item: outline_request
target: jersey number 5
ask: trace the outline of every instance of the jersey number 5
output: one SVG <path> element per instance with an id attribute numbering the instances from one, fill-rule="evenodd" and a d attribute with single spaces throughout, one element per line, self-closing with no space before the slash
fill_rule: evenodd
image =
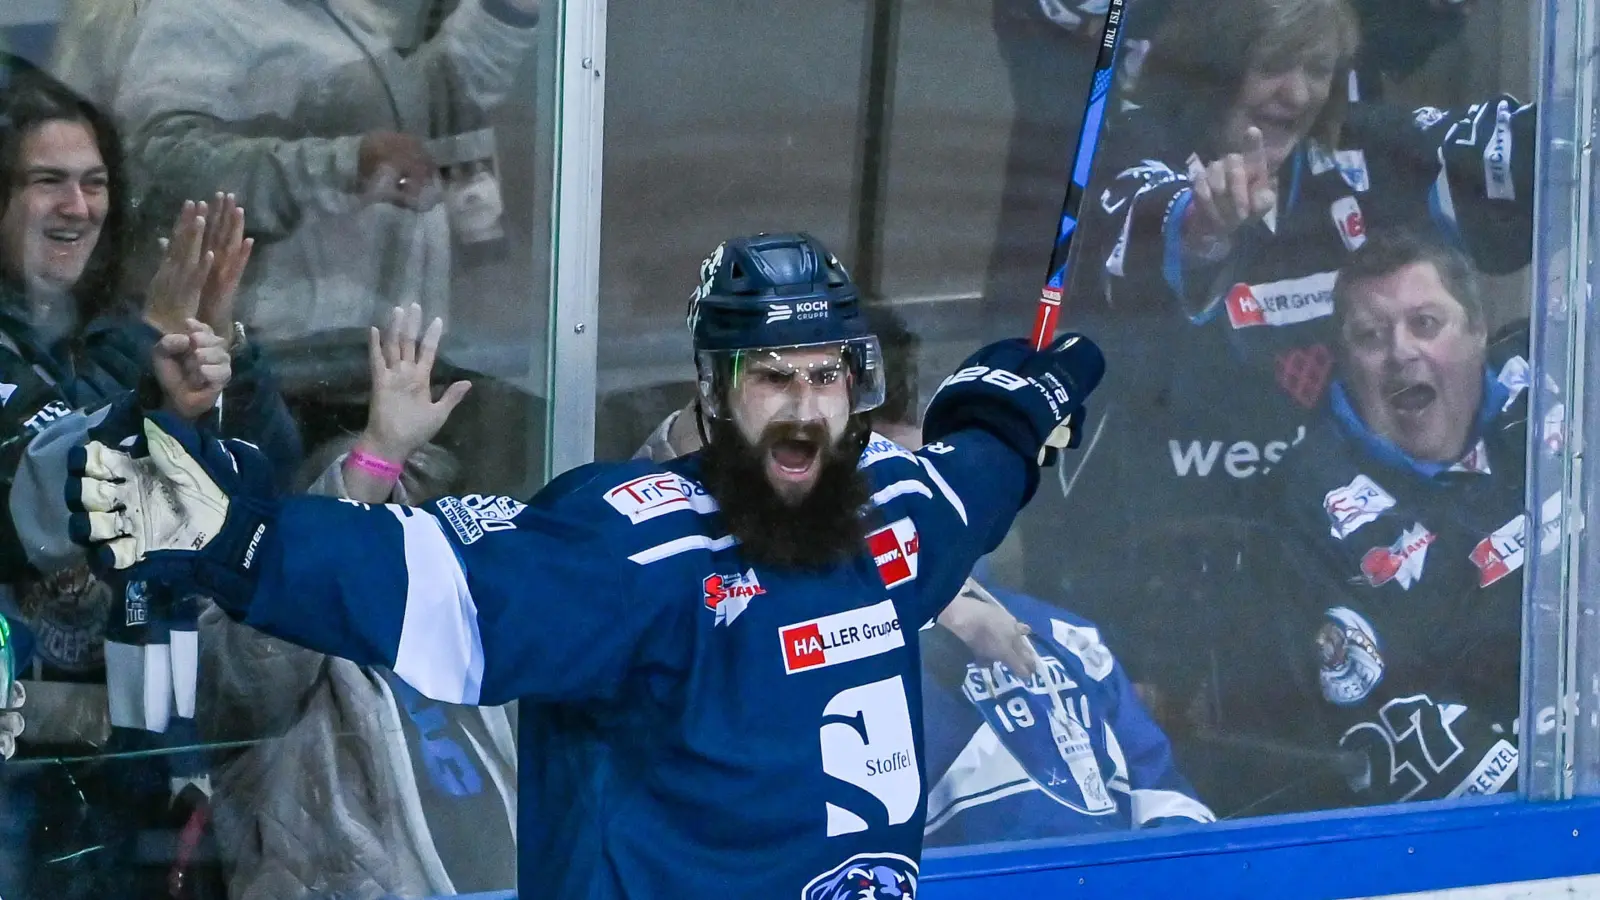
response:
<path id="1" fill-rule="evenodd" d="M 826 805 L 828 837 L 907 823 L 916 812 L 922 789 L 909 706 L 901 676 L 850 688 L 835 695 L 826 705 L 820 728 L 821 757 L 825 774 L 833 780 Z"/>

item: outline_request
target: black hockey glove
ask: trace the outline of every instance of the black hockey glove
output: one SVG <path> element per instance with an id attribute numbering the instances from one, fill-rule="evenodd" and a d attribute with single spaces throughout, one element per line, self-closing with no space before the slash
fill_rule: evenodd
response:
<path id="1" fill-rule="evenodd" d="M 90 431 L 88 444 L 73 450 L 68 460 L 67 503 L 70 510 L 69 530 L 73 541 L 90 548 L 91 568 L 114 583 L 139 579 L 170 585 L 178 595 L 194 592 L 209 595 L 228 611 L 242 613 L 252 599 L 263 547 L 278 510 L 270 465 L 256 447 L 240 440 L 224 441 L 205 435 L 168 413 L 143 414 L 131 397 L 117 403 L 102 424 Z"/>
<path id="2" fill-rule="evenodd" d="M 1024 457 L 1044 466 L 1053 465 L 1059 449 L 1076 448 L 1080 439 L 1084 402 L 1102 379 L 1106 365 L 1100 349 L 1088 337 L 1070 333 L 1056 340 L 1047 351 L 1037 351 L 1024 339 L 1011 339 L 991 344 L 969 357 L 956 372 L 942 383 L 929 404 L 924 420 L 923 437 L 929 444 L 961 430 L 976 428 L 990 433 Z"/>

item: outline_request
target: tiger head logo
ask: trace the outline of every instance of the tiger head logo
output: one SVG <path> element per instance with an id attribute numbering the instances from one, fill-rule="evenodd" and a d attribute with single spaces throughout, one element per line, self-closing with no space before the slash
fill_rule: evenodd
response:
<path id="1" fill-rule="evenodd" d="M 859 854 L 812 880 L 803 891 L 802 900 L 914 900 L 916 894 L 918 867 L 915 862 L 901 855 L 884 853 L 880 854 Z"/>

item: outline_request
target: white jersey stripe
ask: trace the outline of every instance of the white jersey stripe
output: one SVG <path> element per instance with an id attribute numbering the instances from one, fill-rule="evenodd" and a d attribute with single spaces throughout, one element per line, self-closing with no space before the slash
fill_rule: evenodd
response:
<path id="1" fill-rule="evenodd" d="M 1133 789 L 1131 793 L 1133 826 L 1137 828 L 1157 819 L 1166 818 L 1184 818 L 1199 822 L 1208 823 L 1216 821 L 1214 813 L 1202 803 L 1180 792 L 1154 789 Z"/>
<path id="2" fill-rule="evenodd" d="M 407 593 L 402 628 L 393 672 L 417 690 L 432 699 L 454 704 L 474 705 L 478 704 L 485 664 L 477 610 L 457 555 L 433 516 L 389 505 L 402 527 L 407 571 Z"/>
<path id="3" fill-rule="evenodd" d="M 872 495 L 871 500 L 873 505 L 881 506 L 898 497 L 910 494 L 918 494 L 931 499 L 933 495 L 931 489 L 917 480 L 903 480 L 891 484 Z"/>
<path id="4" fill-rule="evenodd" d="M 198 632 L 190 630 L 173 630 L 170 634 L 170 666 L 175 716 L 191 719 L 196 715 L 197 678 L 199 658 Z"/>
<path id="5" fill-rule="evenodd" d="M 932 480 L 955 510 L 964 525 L 969 525 L 968 517 L 963 502 L 935 467 L 931 460 L 926 457 L 918 457 Z"/>
<path id="6" fill-rule="evenodd" d="M 113 726 L 155 732 L 166 732 L 172 713 L 171 653 L 168 644 L 133 645 L 107 640 L 104 647 L 109 719 Z"/>
<path id="7" fill-rule="evenodd" d="M 682 553 L 703 549 L 715 552 L 732 546 L 739 541 L 731 535 L 713 539 L 703 535 L 691 535 L 660 544 L 631 555 L 629 559 L 639 565 L 644 565 L 663 560 Z"/>

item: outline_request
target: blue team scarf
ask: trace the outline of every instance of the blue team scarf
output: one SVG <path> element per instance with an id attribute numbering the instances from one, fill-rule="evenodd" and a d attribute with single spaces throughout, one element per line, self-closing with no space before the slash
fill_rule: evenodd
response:
<path id="1" fill-rule="evenodd" d="M 1341 430 L 1370 456 L 1393 467 L 1413 472 L 1426 480 L 1431 480 L 1452 469 L 1457 464 L 1417 460 L 1409 455 L 1395 443 L 1371 430 L 1361 418 L 1350 402 L 1341 379 L 1331 385 L 1330 398 L 1332 413 Z M 1494 419 L 1507 404 L 1511 396 L 1510 388 L 1499 381 L 1489 369 L 1485 367 L 1483 397 L 1475 424 L 1469 436 L 1469 453 L 1485 435 Z"/>
<path id="2" fill-rule="evenodd" d="M 385 670 L 384 676 L 399 703 L 401 709 L 418 731 L 418 745 L 413 749 L 421 756 L 432 786 L 443 795 L 455 798 L 475 796 L 483 792 L 485 779 L 473 762 L 474 752 L 454 739 L 465 734 L 464 729 L 450 721 L 444 704 L 426 697 L 398 677 Z"/>

